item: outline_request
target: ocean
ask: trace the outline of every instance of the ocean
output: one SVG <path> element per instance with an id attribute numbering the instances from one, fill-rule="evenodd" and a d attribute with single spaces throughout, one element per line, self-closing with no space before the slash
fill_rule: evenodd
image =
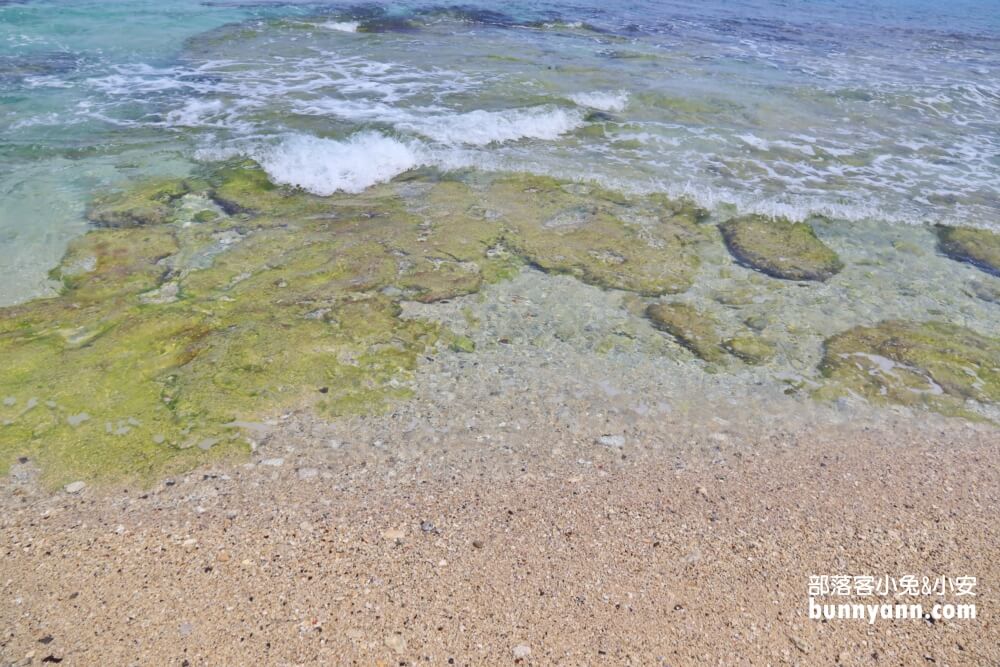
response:
<path id="1" fill-rule="evenodd" d="M 48 275 L 72 240 L 89 229 L 83 213 L 93 194 L 153 176 L 185 175 L 207 162 L 243 155 L 257 160 L 272 181 L 322 195 L 360 191 L 414 169 L 546 174 L 623 191 L 683 196 L 720 215 L 758 212 L 802 220 L 818 214 L 842 221 L 916 225 L 942 224 L 1000 230 L 1000 11 L 992 0 L 920 1 L 565 2 L 359 3 L 159 0 L 103 1 L 0 1 L 0 270 L 0 305 L 55 293 Z"/>

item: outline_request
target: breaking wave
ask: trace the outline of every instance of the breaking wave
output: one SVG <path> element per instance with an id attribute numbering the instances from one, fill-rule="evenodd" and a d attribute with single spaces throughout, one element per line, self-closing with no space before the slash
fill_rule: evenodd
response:
<path id="1" fill-rule="evenodd" d="M 621 91 L 607 92 L 599 91 L 578 93 L 567 96 L 571 101 L 580 106 L 607 112 L 623 112 L 628 105 L 629 97 L 628 91 Z"/>
<path id="2" fill-rule="evenodd" d="M 339 192 L 358 193 L 375 184 L 389 181 L 394 177 L 421 164 L 422 159 L 414 147 L 380 133 L 370 131 L 356 134 L 342 141 L 299 134 L 288 136 L 276 144 L 252 149 L 246 153 L 260 164 L 274 183 L 295 186 L 317 195 L 326 196 Z"/>
<path id="3" fill-rule="evenodd" d="M 527 138 L 546 140 L 552 140 L 584 125 L 584 114 L 577 110 L 564 109 L 550 105 L 499 111 L 474 110 L 466 113 L 434 116 L 423 118 L 416 117 L 396 124 L 399 129 L 408 130 L 445 144 L 462 144 L 478 146 L 514 141 Z"/>

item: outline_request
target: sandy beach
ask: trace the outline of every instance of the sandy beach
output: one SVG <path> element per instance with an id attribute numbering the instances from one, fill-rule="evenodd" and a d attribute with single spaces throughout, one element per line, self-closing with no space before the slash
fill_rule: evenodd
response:
<path id="1" fill-rule="evenodd" d="M 449 463 L 344 465 L 307 458 L 198 471 L 143 491 L 42 495 L 14 483 L 3 488 L 2 656 L 10 664 L 347 664 L 705 664 L 986 665 L 1000 662 L 995 583 L 1000 572 L 996 519 L 1000 494 L 997 434 L 969 429 L 950 434 L 894 424 L 883 428 L 783 434 L 718 450 L 717 459 L 691 457 L 682 465 L 582 447 L 589 462 L 526 451 Z M 976 621 L 818 621 L 807 618 L 808 576 L 840 572 L 973 574 L 979 578 Z"/>

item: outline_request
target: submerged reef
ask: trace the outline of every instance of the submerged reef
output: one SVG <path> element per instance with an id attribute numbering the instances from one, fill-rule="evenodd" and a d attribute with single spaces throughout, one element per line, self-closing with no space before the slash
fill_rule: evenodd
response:
<path id="1" fill-rule="evenodd" d="M 853 328 L 826 340 L 820 371 L 829 383 L 818 392 L 821 398 L 854 395 L 876 403 L 893 403 L 912 406 L 924 406 L 946 414 L 976 418 L 975 404 L 1000 404 L 1000 338 L 983 335 L 964 327 L 944 322 L 924 322 L 885 321 L 875 326 Z"/>
<path id="2" fill-rule="evenodd" d="M 440 179 L 402 180 L 361 193 L 324 198 L 273 185 L 255 163 L 239 162 L 217 166 L 196 178 L 140 183 L 126 191 L 97 196 L 87 213 L 97 228 L 75 241 L 52 275 L 64 285 L 60 296 L 0 310 L 0 463 L 5 467 L 21 456 L 37 461 L 50 485 L 74 479 L 149 479 L 162 472 L 246 450 L 245 439 L 267 429 L 260 422 L 286 409 L 308 406 L 329 415 L 370 412 L 406 395 L 417 357 L 441 343 L 455 351 L 472 352 L 473 344 L 430 323 L 401 317 L 401 300 L 435 301 L 475 292 L 485 284 L 514 275 L 526 262 L 608 287 L 655 295 L 687 288 L 698 264 L 696 246 L 706 240 L 696 223 L 701 213 L 689 206 L 646 197 L 628 203 L 619 196 L 536 177 L 507 175 L 482 184 Z"/>
<path id="3" fill-rule="evenodd" d="M 57 485 L 75 479 L 146 480 L 214 458 L 239 455 L 268 431 L 267 421 L 288 410 L 306 408 L 331 416 L 374 412 L 410 395 L 419 356 L 445 350 L 460 354 L 475 353 L 476 343 L 435 323 L 403 316 L 402 302 L 436 302 L 475 293 L 530 266 L 604 288 L 631 292 L 622 303 L 706 362 L 710 372 L 784 363 L 765 317 L 735 313 L 760 298 L 746 284 L 711 290 L 713 301 L 701 308 L 671 296 L 691 289 L 705 257 L 719 256 L 722 248 L 702 209 L 657 195 L 627 196 L 597 187 L 526 174 L 437 173 L 420 169 L 361 193 L 321 197 L 271 183 L 255 162 L 235 161 L 208 166 L 190 178 L 141 182 L 128 189 L 96 196 L 87 211 L 95 229 L 73 242 L 51 276 L 62 284 L 61 295 L 0 310 L 0 467 L 26 456 L 41 466 L 46 483 Z M 982 417 L 976 406 L 1000 403 L 1000 341 L 952 324 L 892 322 L 849 330 L 827 339 L 820 369 L 825 381 L 813 394 L 824 399 L 853 394 L 871 401 L 928 407 L 948 414 Z M 806 225 L 750 217 L 727 222 L 720 228 L 731 252 L 765 273 L 798 280 L 825 280 L 843 265 Z M 758 276 L 750 280 L 777 290 L 782 285 Z M 788 337 L 781 339 L 782 358 L 794 344 Z M 985 302 L 983 286 L 968 287 Z"/>
<path id="4" fill-rule="evenodd" d="M 670 334 L 681 344 L 703 360 L 711 362 L 721 361 L 724 357 L 721 347 L 721 340 L 716 331 L 716 323 L 709 317 L 688 304 L 680 303 L 655 303 L 646 308 L 646 316 L 656 327 Z"/>
<path id="5" fill-rule="evenodd" d="M 706 212 L 689 204 L 655 196 L 628 201 L 620 195 L 592 186 L 562 183 L 547 177 L 518 176 L 501 180 L 490 188 L 485 201 L 494 215 L 505 221 L 504 243 L 527 261 L 545 271 L 572 275 L 589 284 L 652 296 L 685 291 L 692 283 L 700 263 L 698 248 L 710 238 L 698 224 Z"/>
<path id="6" fill-rule="evenodd" d="M 771 219 L 757 214 L 734 219 L 720 225 L 720 230 L 731 253 L 738 261 L 769 276 L 790 280 L 826 281 L 842 269 L 843 264 L 835 252 L 818 239 L 811 226 L 805 222 L 793 223 L 783 218 Z"/>
<path id="7" fill-rule="evenodd" d="M 763 364 L 771 360 L 775 355 L 776 351 L 773 343 L 765 339 L 750 335 L 740 335 L 727 340 L 723 344 L 723 348 L 728 352 L 748 364 L 755 365 Z"/>
<path id="8" fill-rule="evenodd" d="M 159 180 L 145 183 L 129 191 L 109 193 L 96 197 L 87 210 L 87 218 L 97 226 L 116 228 L 161 224 L 167 222 L 172 211 L 171 203 L 189 192 L 190 185 L 182 180 Z"/>
<path id="9" fill-rule="evenodd" d="M 734 337 L 724 340 L 719 331 L 719 324 L 713 316 L 686 303 L 674 302 L 656 302 L 648 306 L 644 312 L 645 317 L 658 329 L 665 332 L 702 360 L 715 364 L 723 364 L 735 358 L 750 366 L 764 364 L 775 358 L 776 350 L 773 342 L 753 334 L 750 330 L 741 328 Z"/>
<path id="10" fill-rule="evenodd" d="M 939 226 L 937 232 L 941 251 L 950 258 L 971 264 L 995 276 L 1000 276 L 1000 234 L 980 229 Z"/>

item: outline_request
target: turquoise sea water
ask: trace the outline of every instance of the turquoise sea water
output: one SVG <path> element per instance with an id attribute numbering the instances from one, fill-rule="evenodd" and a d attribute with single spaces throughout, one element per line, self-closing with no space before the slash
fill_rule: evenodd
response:
<path id="1" fill-rule="evenodd" d="M 955 2 L 644 2 L 394 3 L 380 4 L 165 0 L 93 1 L 0 2 L 0 265 L 0 305 L 52 291 L 46 277 L 71 239 L 87 230 L 84 208 L 92 193 L 152 174 L 185 174 L 201 161 L 246 154 L 263 164 L 271 179 L 322 194 L 359 190 L 415 167 L 528 171 L 608 184 L 626 191 L 681 193 L 714 210 L 780 213 L 799 220 L 817 212 L 860 224 L 875 220 L 900 225 L 942 223 L 1000 229 L 1000 14 L 994 1 Z"/>

